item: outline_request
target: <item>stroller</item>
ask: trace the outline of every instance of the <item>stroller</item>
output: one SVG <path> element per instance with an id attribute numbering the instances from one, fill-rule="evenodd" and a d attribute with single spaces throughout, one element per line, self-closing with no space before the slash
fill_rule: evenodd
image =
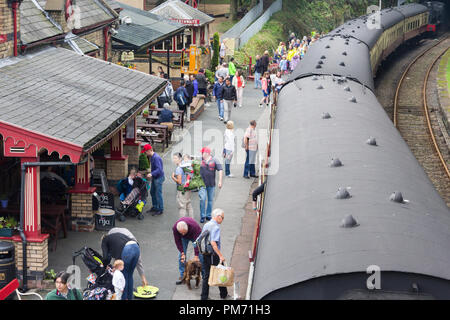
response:
<path id="1" fill-rule="evenodd" d="M 99 253 L 92 249 L 84 246 L 82 249 L 74 253 L 72 257 L 73 261 L 73 265 L 75 265 L 75 260 L 80 255 L 84 263 L 91 273 L 91 274 L 88 278 L 88 283 L 87 287 L 83 292 L 83 300 L 110 300 L 114 292 L 114 287 L 112 283 L 113 274 L 103 265 L 103 257 Z"/>
<path id="2" fill-rule="evenodd" d="M 120 204 L 118 209 L 116 209 L 116 215 L 121 222 L 125 221 L 127 216 L 136 217 L 140 220 L 144 219 L 143 211 L 143 207 L 145 206 L 148 193 L 147 192 L 147 181 L 142 178 L 135 180 L 135 186 L 127 196 Z M 127 178 L 118 181 L 117 188 L 120 193 L 124 193 L 125 191 L 123 185 Z"/>

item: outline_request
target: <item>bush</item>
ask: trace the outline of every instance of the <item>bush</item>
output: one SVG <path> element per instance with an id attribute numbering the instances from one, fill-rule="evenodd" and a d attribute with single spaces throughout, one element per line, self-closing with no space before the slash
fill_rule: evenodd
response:
<path id="1" fill-rule="evenodd" d="M 139 157 L 139 170 L 141 171 L 148 170 L 150 168 L 150 164 L 148 158 L 145 153 L 141 153 Z"/>
<path id="2" fill-rule="evenodd" d="M 213 54 L 211 62 L 211 70 L 215 70 L 219 63 L 219 55 L 220 47 L 219 38 L 219 34 L 216 32 L 213 37 Z"/>
<path id="3" fill-rule="evenodd" d="M 212 84 L 216 83 L 215 82 L 215 72 L 213 72 L 210 70 L 206 69 L 205 71 L 205 75 L 207 79 Z"/>

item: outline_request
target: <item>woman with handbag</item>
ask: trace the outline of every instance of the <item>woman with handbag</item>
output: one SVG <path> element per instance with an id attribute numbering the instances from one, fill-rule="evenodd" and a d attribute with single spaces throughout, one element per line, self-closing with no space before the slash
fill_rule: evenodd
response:
<path id="1" fill-rule="evenodd" d="M 234 177 L 230 172 L 230 167 L 231 161 L 233 157 L 235 146 L 235 142 L 234 125 L 233 121 L 228 121 L 226 125 L 226 129 L 224 133 L 224 147 L 223 154 L 225 165 L 225 175 L 230 178 Z"/>

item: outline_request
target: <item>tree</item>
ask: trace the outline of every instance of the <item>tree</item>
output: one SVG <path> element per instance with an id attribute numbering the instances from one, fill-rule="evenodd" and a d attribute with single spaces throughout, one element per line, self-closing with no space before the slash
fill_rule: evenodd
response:
<path id="1" fill-rule="evenodd" d="M 219 35 L 217 31 L 213 36 L 213 56 L 211 62 L 211 69 L 214 73 L 217 67 L 219 63 L 219 49 L 220 51 Z"/>
<path id="2" fill-rule="evenodd" d="M 235 20 L 237 19 L 238 1 L 239 0 L 231 0 L 230 3 L 230 16 L 231 20 Z"/>

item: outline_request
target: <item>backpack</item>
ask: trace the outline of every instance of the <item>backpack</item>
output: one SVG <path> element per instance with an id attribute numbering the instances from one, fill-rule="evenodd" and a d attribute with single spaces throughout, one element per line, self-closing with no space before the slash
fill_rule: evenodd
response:
<path id="1" fill-rule="evenodd" d="M 182 106 L 186 105 L 187 101 L 186 103 L 185 98 L 183 91 L 181 90 L 177 90 L 176 94 L 175 95 L 175 101 L 176 101 L 178 105 Z"/>
<path id="2" fill-rule="evenodd" d="M 209 230 L 205 230 L 205 231 L 200 234 L 200 235 L 195 241 L 196 246 L 201 254 L 204 256 L 205 255 L 211 255 L 213 252 L 213 250 L 209 239 L 211 238 L 209 237 L 210 233 Z"/>

